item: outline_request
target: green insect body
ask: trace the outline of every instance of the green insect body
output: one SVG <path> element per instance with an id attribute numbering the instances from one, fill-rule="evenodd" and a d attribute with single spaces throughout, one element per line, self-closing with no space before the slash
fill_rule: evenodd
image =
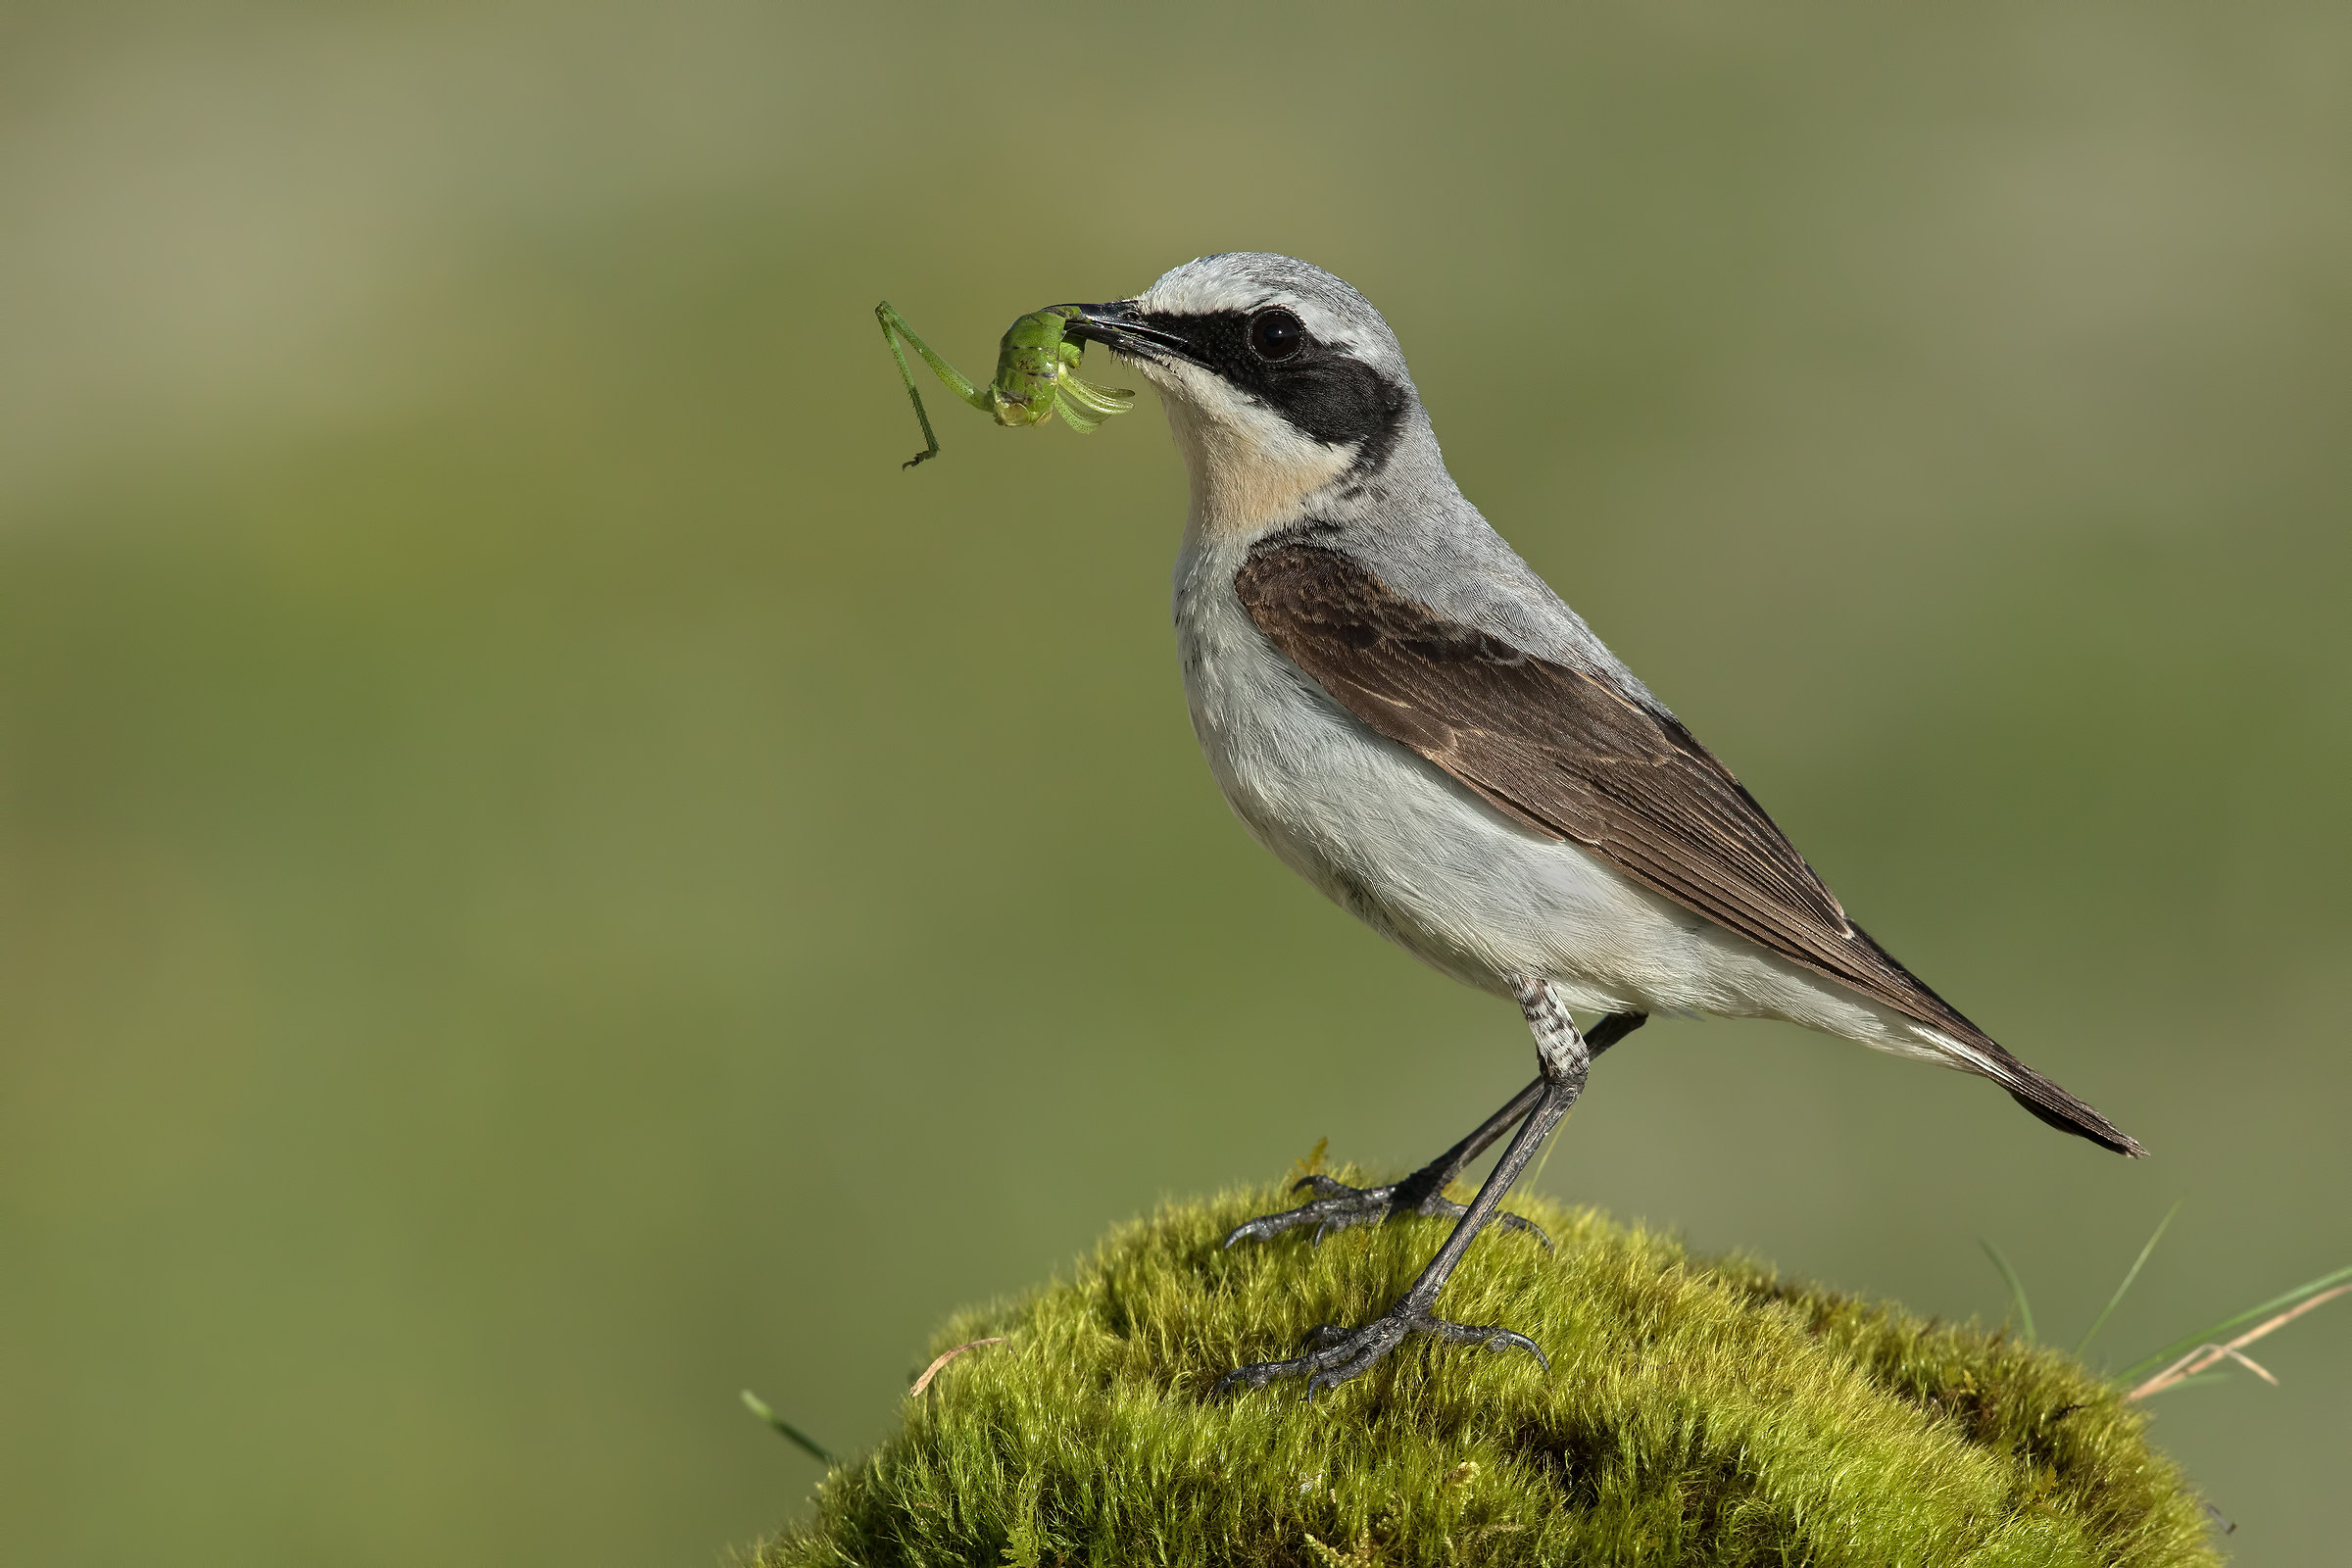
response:
<path id="1" fill-rule="evenodd" d="M 1098 388 L 1077 375 L 1085 345 L 1065 335 L 1070 321 L 1086 319 L 1077 306 L 1059 306 L 1018 317 L 1002 338 L 995 378 L 986 388 L 976 387 L 921 340 L 886 301 L 876 307 L 876 317 L 897 363 L 927 446 L 902 466 L 911 467 L 941 450 L 901 344 L 909 345 L 956 395 L 1008 428 L 1039 424 L 1056 412 L 1073 430 L 1089 434 L 1106 417 L 1133 409 L 1133 392 Z"/>

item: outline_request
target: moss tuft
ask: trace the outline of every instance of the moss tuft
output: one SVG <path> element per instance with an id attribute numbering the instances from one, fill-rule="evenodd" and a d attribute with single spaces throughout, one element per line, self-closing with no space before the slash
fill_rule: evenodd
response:
<path id="1" fill-rule="evenodd" d="M 1291 1389 L 1211 1400 L 1210 1388 L 1236 1363 L 1292 1353 L 1315 1324 L 1359 1321 L 1399 1295 L 1444 1233 L 1436 1221 L 1359 1228 L 1311 1248 L 1299 1236 L 1220 1251 L 1224 1231 L 1281 1200 L 1259 1189 L 1173 1206 L 1114 1233 L 1069 1282 L 949 1321 L 934 1348 L 1005 1335 L 950 1362 L 878 1450 L 827 1477 L 812 1519 L 760 1550 L 761 1568 L 824 1565 L 1269 1564 L 1292 1568 L 1421 1564 L 2098 1565 L 2109 1568 L 2216 1564 L 2201 1507 L 2173 1464 L 2144 1442 L 2145 1416 L 2078 1363 L 2047 1348 L 1786 1280 L 1756 1261 L 1695 1259 L 1669 1239 L 1538 1200 L 1524 1203 L 1557 1248 L 1498 1229 L 1481 1240 L 1445 1294 L 1447 1316 L 1522 1329 L 1547 1349 L 1548 1376 L 1528 1355 L 1412 1342 L 1371 1373 L 1303 1406 Z"/>

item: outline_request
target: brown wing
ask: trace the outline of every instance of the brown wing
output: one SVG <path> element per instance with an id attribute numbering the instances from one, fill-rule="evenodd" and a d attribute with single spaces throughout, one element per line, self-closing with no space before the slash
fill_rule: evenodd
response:
<path id="1" fill-rule="evenodd" d="M 1538 830 L 1581 844 L 1671 901 L 1898 1011 L 1983 1047 L 2000 1049 L 1849 922 L 1837 900 L 1738 780 L 1670 714 L 1623 695 L 1595 676 L 1535 656 L 1396 594 L 1353 559 L 1326 549 L 1293 543 L 1255 553 L 1236 577 L 1242 604 L 1270 641 L 1342 704 L 1382 734 L 1414 749 L 1511 816 Z"/>
<path id="2" fill-rule="evenodd" d="M 1837 900 L 1736 778 L 1672 716 L 1578 669 L 1534 656 L 1395 593 L 1352 558 L 1316 546 L 1289 543 L 1255 551 L 1235 578 L 1241 602 L 1263 634 L 1328 693 L 1379 733 L 1413 749 L 1522 824 L 1589 848 L 1654 892 L 1815 972 L 1961 1041 L 1978 1054 L 1973 1065 L 2043 1121 L 2127 1154 L 2143 1151 L 2094 1109 L 2009 1054 L 1848 921 Z"/>

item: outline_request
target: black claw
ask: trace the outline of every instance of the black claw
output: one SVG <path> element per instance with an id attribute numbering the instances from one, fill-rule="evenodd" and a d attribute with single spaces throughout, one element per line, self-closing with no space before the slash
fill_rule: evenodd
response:
<path id="1" fill-rule="evenodd" d="M 1545 1371 L 1549 1371 L 1548 1358 L 1538 1345 L 1529 1337 L 1498 1326 L 1467 1326 L 1433 1320 L 1426 1331 L 1453 1343 L 1473 1344 L 1490 1350 L 1512 1348 L 1522 1349 L 1534 1355 Z"/>
<path id="2" fill-rule="evenodd" d="M 1546 1232 L 1534 1222 L 1518 1214 L 1507 1211 L 1497 1211 L 1494 1217 L 1496 1222 L 1506 1227 L 1532 1235 L 1547 1251 L 1552 1250 L 1552 1244 Z"/>
<path id="3" fill-rule="evenodd" d="M 1314 1224 L 1316 1242 L 1324 1235 L 1390 1216 L 1392 1188 L 1356 1189 L 1318 1174 L 1300 1179 L 1291 1190 L 1312 1187 L 1320 1196 L 1290 1210 L 1255 1217 L 1231 1231 L 1223 1244 L 1227 1248 L 1244 1239 L 1264 1239 L 1303 1225 Z"/>
<path id="4" fill-rule="evenodd" d="M 1238 1367 L 1221 1378 L 1212 1391 L 1212 1396 L 1221 1396 L 1241 1386 L 1252 1389 L 1261 1388 L 1278 1378 L 1303 1368 L 1304 1363 L 1302 1358 L 1298 1361 L 1252 1363 Z"/>
<path id="5" fill-rule="evenodd" d="M 1218 1396 L 1240 1386 L 1259 1389 L 1280 1378 L 1305 1376 L 1302 1399 L 1311 1404 L 1317 1392 L 1344 1384 L 1369 1370 L 1411 1335 L 1425 1334 L 1449 1343 L 1472 1345 L 1491 1350 L 1516 1348 L 1530 1352 L 1547 1374 L 1550 1369 L 1547 1356 L 1531 1338 L 1503 1327 L 1457 1324 L 1400 1305 L 1353 1330 L 1321 1324 L 1306 1335 L 1307 1353 L 1287 1359 L 1247 1364 L 1232 1371 L 1219 1381 L 1214 1392 Z"/>

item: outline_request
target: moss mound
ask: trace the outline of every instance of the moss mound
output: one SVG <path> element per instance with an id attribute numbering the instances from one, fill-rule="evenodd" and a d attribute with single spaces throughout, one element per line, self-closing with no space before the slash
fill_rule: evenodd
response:
<path id="1" fill-rule="evenodd" d="M 1112 1235 L 1069 1282 L 949 1321 L 933 1348 L 1005 1335 L 950 1362 L 878 1450 L 827 1477 L 811 1520 L 760 1550 L 761 1568 L 812 1565 L 1275 1564 L 1313 1568 L 1383 1564 L 2133 1565 L 2216 1564 L 2201 1508 L 2175 1467 L 2144 1442 L 2145 1416 L 2078 1363 L 2052 1350 L 1783 1279 L 1753 1260 L 1693 1258 L 1669 1239 L 1536 1200 L 1519 1208 L 1550 1232 L 1557 1250 L 1501 1229 L 1480 1239 L 1441 1302 L 1457 1321 L 1505 1324 L 1532 1335 L 1552 1360 L 1413 1341 L 1366 1376 L 1302 1406 L 1294 1389 L 1210 1399 L 1215 1381 L 1239 1362 L 1292 1353 L 1315 1324 L 1359 1321 L 1400 1295 L 1444 1233 L 1436 1220 L 1361 1228 L 1311 1247 L 1299 1236 L 1220 1251 L 1228 1228 L 1283 1201 L 1264 1188 L 1172 1207 Z"/>

